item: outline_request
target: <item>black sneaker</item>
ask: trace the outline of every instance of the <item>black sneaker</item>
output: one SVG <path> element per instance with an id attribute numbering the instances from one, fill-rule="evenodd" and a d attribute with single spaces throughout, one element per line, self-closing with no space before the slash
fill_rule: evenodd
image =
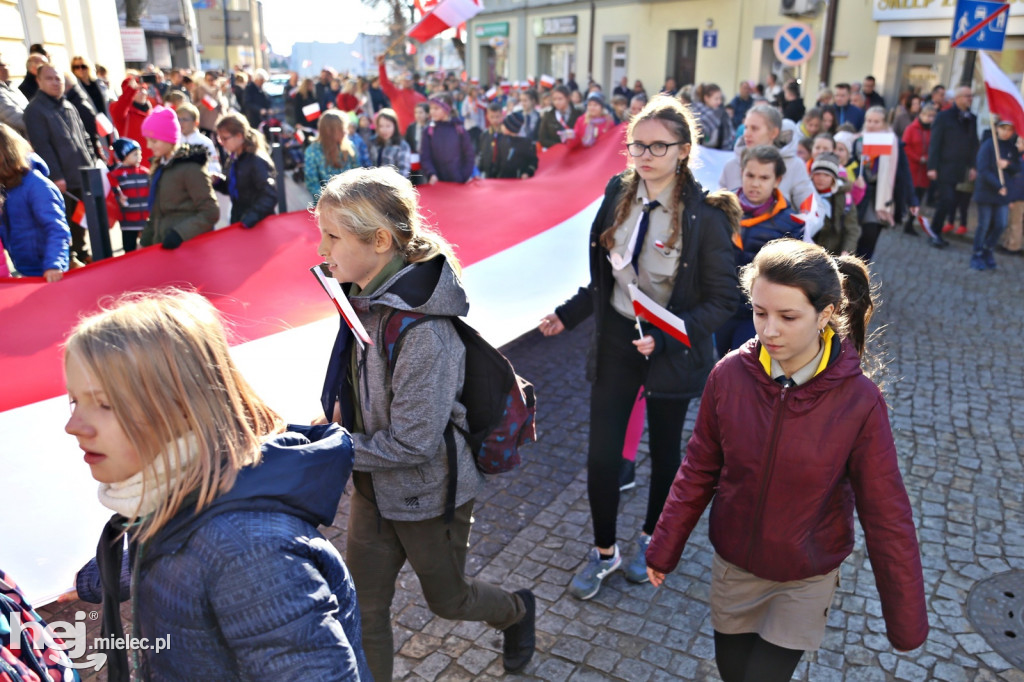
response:
<path id="1" fill-rule="evenodd" d="M 623 459 L 620 470 L 620 491 L 625 491 L 635 487 L 635 461 L 631 460 Z"/>
<path id="2" fill-rule="evenodd" d="M 504 630 L 503 659 L 504 668 L 507 673 L 512 673 L 522 670 L 530 661 L 534 653 L 536 644 L 535 627 L 536 607 L 535 598 L 532 592 L 526 588 L 513 593 L 523 600 L 526 612 L 522 619 Z"/>
<path id="3" fill-rule="evenodd" d="M 949 242 L 940 237 L 936 237 L 931 240 L 930 245 L 933 247 L 941 249 L 945 248 L 949 246 Z"/>

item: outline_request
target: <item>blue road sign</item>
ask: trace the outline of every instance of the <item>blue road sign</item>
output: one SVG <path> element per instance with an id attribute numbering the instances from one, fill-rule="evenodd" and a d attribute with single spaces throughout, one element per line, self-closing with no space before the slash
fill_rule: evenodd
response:
<path id="1" fill-rule="evenodd" d="M 702 44 L 703 48 L 717 48 L 718 30 L 705 30 L 703 33 L 703 39 Z"/>
<path id="2" fill-rule="evenodd" d="M 782 63 L 791 66 L 801 65 L 809 61 L 815 49 L 816 40 L 810 25 L 797 22 L 782 27 L 776 34 L 773 45 L 776 56 Z"/>
<path id="3" fill-rule="evenodd" d="M 988 0 L 958 0 L 956 7 L 951 37 L 951 47 L 974 50 L 1002 51 L 1009 15 L 1009 7 L 1007 3 Z"/>

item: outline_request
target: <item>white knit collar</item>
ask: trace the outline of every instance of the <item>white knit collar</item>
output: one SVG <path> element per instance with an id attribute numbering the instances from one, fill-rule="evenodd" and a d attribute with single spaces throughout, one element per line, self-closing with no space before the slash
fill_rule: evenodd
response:
<path id="1" fill-rule="evenodd" d="M 98 491 L 99 502 L 104 506 L 127 518 L 137 517 L 142 518 L 153 514 L 161 502 L 170 494 L 181 472 L 181 467 L 167 474 L 164 469 L 164 458 L 158 455 L 154 460 L 149 479 L 144 487 L 145 468 L 129 478 L 119 482 L 109 483 L 100 483 Z M 198 440 L 193 432 L 176 440 L 176 448 L 168 446 L 167 450 L 170 457 L 176 450 L 183 458 L 182 469 L 195 459 L 198 449 Z"/>

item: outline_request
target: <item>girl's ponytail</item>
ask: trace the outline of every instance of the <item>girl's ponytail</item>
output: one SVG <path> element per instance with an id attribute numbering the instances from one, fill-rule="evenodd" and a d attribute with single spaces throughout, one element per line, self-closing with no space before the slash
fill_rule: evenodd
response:
<path id="1" fill-rule="evenodd" d="M 857 257 L 847 255 L 836 258 L 836 263 L 841 276 L 843 299 L 841 315 L 845 322 L 847 336 L 853 344 L 859 355 L 863 356 L 867 340 L 867 329 L 873 314 L 875 305 L 869 272 L 865 263 Z"/>

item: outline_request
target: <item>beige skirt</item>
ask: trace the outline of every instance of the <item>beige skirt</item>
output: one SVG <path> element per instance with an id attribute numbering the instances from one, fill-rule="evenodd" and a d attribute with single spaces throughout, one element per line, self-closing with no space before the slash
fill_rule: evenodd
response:
<path id="1" fill-rule="evenodd" d="M 714 629 L 724 634 L 756 633 L 766 641 L 784 648 L 805 651 L 817 650 L 823 638 L 829 610 L 839 581 L 839 567 L 827 574 L 790 582 L 776 582 L 760 578 L 726 561 L 715 552 L 712 565 L 711 606 L 711 621 Z"/>

